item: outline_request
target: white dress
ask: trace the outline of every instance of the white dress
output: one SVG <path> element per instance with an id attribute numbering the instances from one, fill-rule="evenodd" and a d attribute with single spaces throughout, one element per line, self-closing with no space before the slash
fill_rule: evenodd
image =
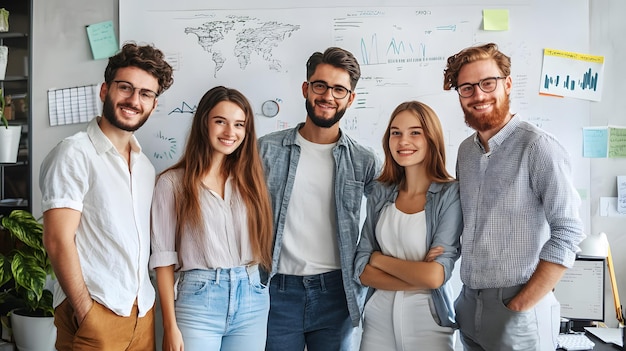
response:
<path id="1" fill-rule="evenodd" d="M 364 315 L 363 333 L 360 351 L 400 350 L 404 351 L 425 350 L 433 351 L 442 350 L 454 350 L 453 328 L 439 326 L 434 319 L 435 314 L 432 302 L 430 290 L 410 291 L 396 291 L 376 290 L 365 306 Z M 409 260 L 420 261 L 424 259 L 428 250 L 426 246 L 426 220 L 424 211 L 413 214 L 407 214 L 398 210 L 394 204 L 389 204 L 382 211 L 376 227 L 376 238 L 383 254 Z"/>

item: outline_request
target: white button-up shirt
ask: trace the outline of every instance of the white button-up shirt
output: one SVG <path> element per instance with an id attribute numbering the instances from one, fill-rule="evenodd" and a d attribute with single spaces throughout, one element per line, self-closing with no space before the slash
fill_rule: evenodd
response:
<path id="1" fill-rule="evenodd" d="M 155 292 L 148 275 L 148 262 L 150 251 L 150 209 L 155 180 L 155 169 L 143 153 L 136 139 L 132 137 L 130 170 L 126 161 L 100 129 L 97 122 L 98 118 L 94 118 L 89 124 L 86 132 L 80 132 L 65 139 L 52 150 L 42 163 L 40 178 L 43 211 L 56 208 L 70 208 L 81 212 L 81 219 L 77 229 L 75 239 L 84 280 L 92 298 L 120 316 L 129 316 L 133 305 L 137 299 L 140 318 L 154 305 Z M 54 307 L 58 305 L 67 297 L 57 282 L 54 293 Z"/>

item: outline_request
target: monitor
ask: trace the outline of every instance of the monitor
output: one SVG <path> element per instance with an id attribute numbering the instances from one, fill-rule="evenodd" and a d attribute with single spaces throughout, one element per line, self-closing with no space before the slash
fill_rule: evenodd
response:
<path id="1" fill-rule="evenodd" d="M 602 257 L 577 257 L 573 267 L 566 270 L 566 271 L 554 290 L 554 294 L 561 305 L 561 317 L 569 319 L 575 324 L 585 324 L 594 321 L 604 321 L 605 301 L 605 272 L 606 260 Z"/>

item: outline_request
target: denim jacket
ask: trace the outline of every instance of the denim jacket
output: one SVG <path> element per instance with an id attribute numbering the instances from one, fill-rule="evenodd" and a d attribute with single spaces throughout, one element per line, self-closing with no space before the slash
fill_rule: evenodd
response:
<path id="1" fill-rule="evenodd" d="M 359 236 L 359 221 L 362 197 L 369 195 L 380 168 L 380 162 L 372 151 L 358 143 L 341 131 L 340 137 L 332 152 L 335 161 L 334 184 L 335 206 L 337 222 L 337 234 L 344 287 L 349 311 L 353 325 L 358 326 L 360 319 L 360 311 L 363 305 L 366 289 L 353 279 L 353 261 Z M 271 271 L 267 281 L 276 274 L 281 251 L 284 230 L 288 205 L 290 201 L 300 154 L 300 147 L 296 143 L 296 134 L 303 124 L 301 122 L 297 127 L 272 133 L 259 138 L 259 148 L 272 203 L 275 238 Z"/>
<path id="2" fill-rule="evenodd" d="M 460 202 L 458 181 L 446 183 L 432 183 L 428 189 L 425 210 L 427 237 L 426 235 L 426 246 L 430 248 L 441 245 L 444 249 L 444 253 L 434 259 L 444 267 L 444 283 L 441 287 L 431 290 L 432 298 L 437 315 L 435 319 L 439 325 L 456 328 L 452 291 L 449 281 L 456 261 L 460 255 L 460 237 L 463 227 L 463 223 Z M 360 283 L 360 276 L 368 263 L 372 252 L 381 250 L 375 235 L 375 229 L 382 209 L 391 204 L 395 203 L 398 193 L 398 186 L 388 186 L 377 182 L 367 204 L 367 215 L 362 232 L 362 237 L 358 245 L 355 261 L 355 279 Z M 367 294 L 366 301 L 370 298 L 375 289 L 370 288 Z"/>

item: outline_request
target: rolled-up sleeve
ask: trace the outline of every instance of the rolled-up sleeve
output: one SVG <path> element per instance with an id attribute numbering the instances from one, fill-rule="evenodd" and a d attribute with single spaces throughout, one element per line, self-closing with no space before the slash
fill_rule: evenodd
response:
<path id="1" fill-rule="evenodd" d="M 562 265 L 569 268 L 573 265 L 578 249 L 578 245 L 584 238 L 582 221 L 579 216 L 580 198 L 578 193 L 573 184 L 571 166 L 567 150 L 558 143 L 554 142 L 551 138 L 541 138 L 532 148 L 535 157 L 531 158 L 536 161 L 531 168 L 532 183 L 537 196 L 541 198 L 550 231 L 550 237 L 541 250 L 539 258 L 542 260 Z"/>
<path id="2" fill-rule="evenodd" d="M 161 267 L 175 265 L 175 269 L 179 268 L 178 256 L 176 250 L 176 226 L 177 226 L 175 206 L 175 190 L 172 178 L 166 173 L 159 177 L 154 190 L 151 212 L 151 255 L 149 261 L 149 268 L 153 269 L 157 267 Z"/>

